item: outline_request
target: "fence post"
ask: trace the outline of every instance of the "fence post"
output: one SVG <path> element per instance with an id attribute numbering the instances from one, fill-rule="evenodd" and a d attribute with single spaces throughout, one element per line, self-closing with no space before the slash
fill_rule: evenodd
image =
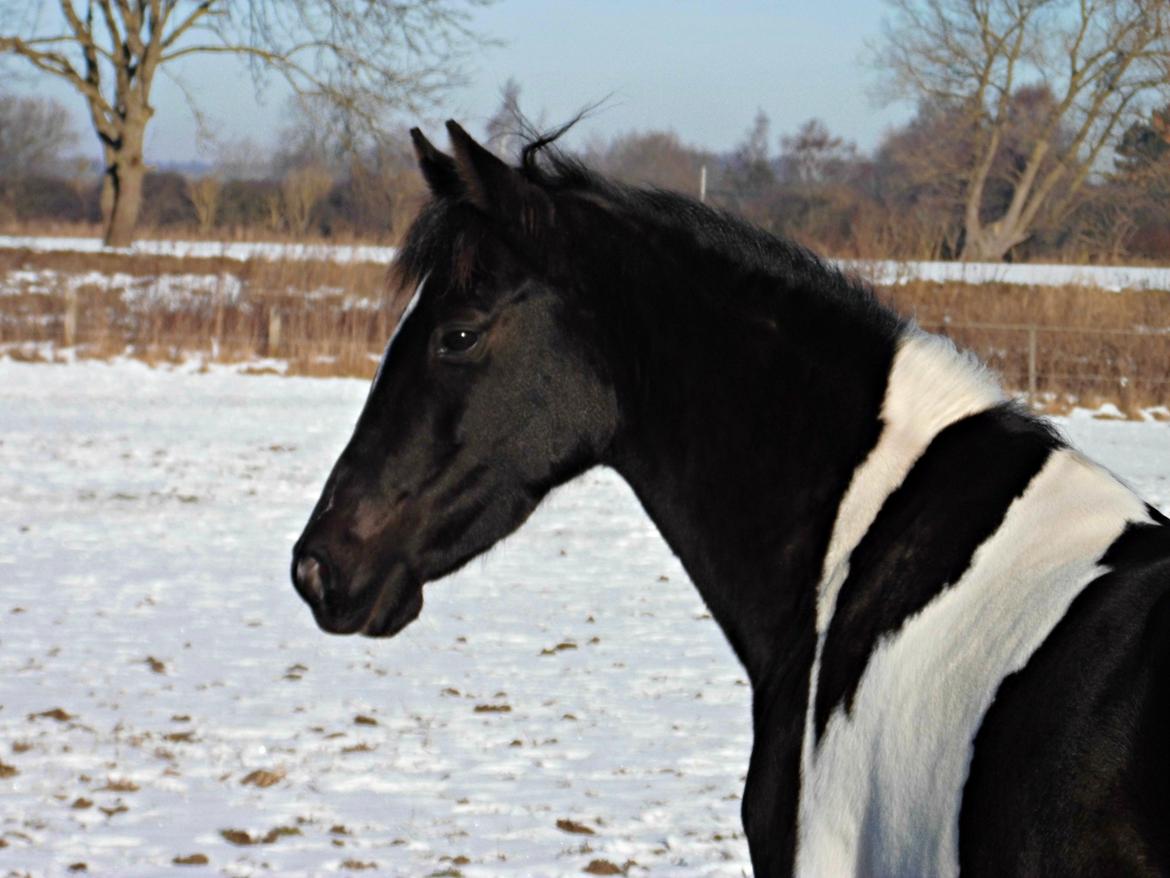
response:
<path id="1" fill-rule="evenodd" d="M 77 332 L 78 310 L 78 296 L 76 288 L 70 286 L 65 293 L 65 310 L 63 322 L 64 344 L 67 348 L 75 345 Z"/>
<path id="2" fill-rule="evenodd" d="M 277 307 L 272 307 L 269 312 L 268 330 L 267 353 L 270 356 L 276 356 L 281 346 L 282 320 L 280 309 Z"/>
<path id="3" fill-rule="evenodd" d="M 218 358 L 220 353 L 220 347 L 223 336 L 224 318 L 224 297 L 221 295 L 217 304 L 213 324 L 211 343 L 211 355 L 213 359 Z"/>
<path id="4" fill-rule="evenodd" d="M 1035 405 L 1037 398 L 1037 327 L 1029 324 L 1028 331 L 1028 396 L 1030 404 Z"/>

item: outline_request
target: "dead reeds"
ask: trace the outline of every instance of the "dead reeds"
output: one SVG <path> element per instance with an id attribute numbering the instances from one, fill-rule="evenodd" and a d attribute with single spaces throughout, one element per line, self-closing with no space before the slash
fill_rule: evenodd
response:
<path id="1" fill-rule="evenodd" d="M 1170 405 L 1170 291 L 1113 292 L 1079 287 L 1041 287 L 1014 285 L 917 282 L 878 289 L 879 296 L 905 315 L 914 317 L 925 329 L 951 336 L 960 346 L 972 350 L 1001 375 L 1006 386 L 1055 411 L 1075 405 L 1091 407 L 1110 401 L 1131 416 L 1142 408 Z"/>
<path id="2" fill-rule="evenodd" d="M 152 362 L 175 362 L 196 356 L 210 362 L 252 363 L 252 368 L 269 368 L 253 361 L 275 357 L 293 374 L 371 376 L 402 305 L 391 296 L 387 265 L 372 263 L 257 259 L 246 262 L 217 258 L 0 250 L 0 351 L 29 358 L 69 343 L 80 357 L 134 356 Z M 1113 402 L 1125 412 L 1170 404 L 1170 291 L 1115 293 L 1078 287 L 1036 287 L 1013 285 L 916 282 L 877 289 L 879 297 L 926 328 L 946 334 L 973 351 L 1003 376 L 1006 386 L 1051 409 Z"/>
<path id="3" fill-rule="evenodd" d="M 0 300 L 0 345 L 10 349 L 21 344 L 73 345 L 79 357 L 133 356 L 151 362 L 173 362 L 195 356 L 214 362 L 243 362 L 265 357 L 284 359 L 291 374 L 370 376 L 397 317 L 397 306 L 389 296 L 385 264 L 252 260 L 245 262 L 218 258 L 0 251 L 0 278 L 7 278 Z"/>

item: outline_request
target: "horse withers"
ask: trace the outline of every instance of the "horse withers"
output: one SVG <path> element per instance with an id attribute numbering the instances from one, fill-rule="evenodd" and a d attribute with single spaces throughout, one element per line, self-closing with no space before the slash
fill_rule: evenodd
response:
<path id="1" fill-rule="evenodd" d="M 795 246 L 682 196 L 612 184 L 535 140 L 510 167 L 449 122 L 452 156 L 411 132 L 431 198 L 411 227 L 394 269 L 406 306 L 357 423 L 293 552 L 293 582 L 325 631 L 390 637 L 420 613 L 424 584 L 446 576 L 519 527 L 552 488 L 599 464 L 625 477 L 696 586 L 752 680 L 754 743 L 741 810 L 756 875 L 1170 874 L 1170 522 L 1112 475 L 1071 449 L 1049 425 L 1012 403 L 978 362 L 885 309 L 864 286 Z"/>

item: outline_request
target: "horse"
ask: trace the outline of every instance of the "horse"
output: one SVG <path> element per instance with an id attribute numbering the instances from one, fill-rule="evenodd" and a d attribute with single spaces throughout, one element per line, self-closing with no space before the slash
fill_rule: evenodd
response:
<path id="1" fill-rule="evenodd" d="M 1013 400 L 974 358 L 891 311 L 865 285 L 802 248 L 681 195 L 609 182 L 538 137 L 509 165 L 449 121 L 450 155 L 412 129 L 413 145 L 431 196 L 409 229 L 392 272 L 404 308 L 355 427 L 292 554 L 292 581 L 324 631 L 389 638 L 419 616 L 425 583 L 442 579 L 520 527 L 551 489 L 600 464 L 621 474 L 680 561 L 751 679 L 754 738 L 741 808 L 755 875 L 1170 875 L 1170 521 L 1116 477 L 1075 450 L 1050 425 Z"/>

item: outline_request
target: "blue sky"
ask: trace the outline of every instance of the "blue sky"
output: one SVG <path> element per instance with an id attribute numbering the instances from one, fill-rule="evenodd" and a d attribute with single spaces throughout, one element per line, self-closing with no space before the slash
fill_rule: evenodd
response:
<path id="1" fill-rule="evenodd" d="M 790 130 L 812 116 L 822 117 L 831 129 L 869 147 L 888 125 L 906 116 L 903 109 L 876 106 L 870 96 L 875 76 L 862 60 L 865 41 L 880 34 L 883 5 L 877 0 L 837 0 L 831 3 L 812 0 L 734 0 L 714 3 L 695 0 L 595 0 L 589 3 L 505 0 L 479 16 L 486 30 L 508 41 L 505 47 L 484 53 L 474 83 L 454 100 L 467 118 L 486 118 L 498 101 L 499 86 L 511 74 L 521 83 L 524 107 L 544 111 L 554 120 L 611 93 L 613 97 L 606 110 L 584 127 L 605 133 L 643 127 L 673 128 L 686 140 L 717 149 L 727 149 L 742 136 L 760 107 L 772 117 L 774 134 Z"/>
<path id="2" fill-rule="evenodd" d="M 608 95 L 607 106 L 580 127 L 577 139 L 635 129 L 673 129 L 687 141 L 721 151 L 742 138 L 759 107 L 772 117 L 774 140 L 812 116 L 822 118 L 832 131 L 871 148 L 885 129 L 907 117 L 906 106 L 881 106 L 871 98 L 876 75 L 863 61 L 865 41 L 879 36 L 884 9 L 880 0 L 838 0 L 832 3 L 809 0 L 589 0 L 503 0 L 475 14 L 478 29 L 503 43 L 477 52 L 467 65 L 470 83 L 450 96 L 437 118 L 422 121 L 434 128 L 443 116 L 455 116 L 476 132 L 497 106 L 501 87 L 510 75 L 521 84 L 522 107 L 529 116 L 555 122 Z M 274 83 L 256 100 L 248 72 L 237 62 L 218 56 L 188 60 L 178 74 L 204 113 L 230 142 L 248 139 L 263 147 L 273 143 L 281 126 L 286 93 Z M 214 150 L 200 147 L 195 124 L 180 87 L 161 77 L 155 88 L 156 115 L 148 134 L 147 159 L 154 162 L 213 158 Z M 29 78 L 23 90 L 51 94 L 76 110 L 84 145 L 92 138 L 79 101 L 67 88 L 50 87 L 45 79 Z"/>

